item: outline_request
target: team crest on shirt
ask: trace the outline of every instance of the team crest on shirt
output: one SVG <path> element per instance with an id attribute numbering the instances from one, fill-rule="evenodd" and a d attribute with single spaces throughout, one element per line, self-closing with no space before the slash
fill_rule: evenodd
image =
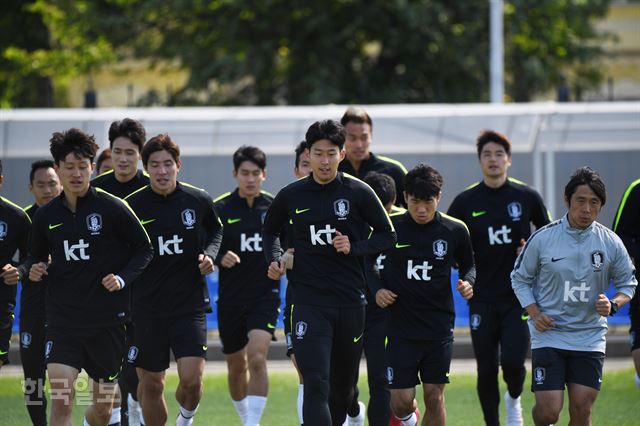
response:
<path id="1" fill-rule="evenodd" d="M 342 220 L 346 219 L 346 218 L 349 213 L 350 205 L 348 200 L 344 199 L 339 199 L 334 202 L 334 211 L 337 216 L 338 216 L 338 220 Z"/>
<path id="2" fill-rule="evenodd" d="M 598 250 L 591 253 L 591 263 L 594 269 L 594 272 L 598 272 L 601 271 L 604 261 L 604 254 L 600 251 Z"/>
<path id="3" fill-rule="evenodd" d="M 297 339 L 302 339 L 306 333 L 308 328 L 308 324 L 304 321 L 300 321 L 296 323 L 295 332 Z"/>
<path id="4" fill-rule="evenodd" d="M 540 385 L 544 383 L 546 376 L 546 372 L 545 368 L 541 367 L 538 367 L 534 369 L 533 378 L 536 383 L 536 384 Z"/>
<path id="5" fill-rule="evenodd" d="M 472 331 L 473 330 L 477 330 L 479 327 L 481 323 L 481 315 L 477 314 L 472 314 L 470 318 L 470 323 Z"/>
<path id="6" fill-rule="evenodd" d="M 45 347 L 45 358 L 48 358 L 51 352 L 53 345 L 53 341 L 50 340 L 46 342 Z"/>
<path id="7" fill-rule="evenodd" d="M 0 240 L 4 240 L 8 233 L 8 224 L 5 222 L 4 221 L 0 221 Z"/>
<path id="8" fill-rule="evenodd" d="M 32 336 L 30 333 L 26 332 L 22 332 L 21 335 L 21 344 L 22 348 L 27 349 L 28 349 L 31 344 L 32 340 Z"/>
<path id="9" fill-rule="evenodd" d="M 134 363 L 137 358 L 139 351 L 137 347 L 135 346 L 131 346 L 129 349 L 127 357 L 129 363 Z"/>
<path id="10" fill-rule="evenodd" d="M 393 384 L 394 372 L 392 367 L 387 367 L 387 371 L 386 373 L 388 384 Z"/>
<path id="11" fill-rule="evenodd" d="M 522 207 L 520 203 L 518 202 L 513 202 L 509 204 L 508 204 L 507 208 L 509 216 L 511 217 L 513 221 L 519 221 L 522 215 Z"/>
<path id="12" fill-rule="evenodd" d="M 433 252 L 437 259 L 443 259 L 444 257 L 447 253 L 448 245 L 447 241 L 441 239 L 437 239 L 439 240 L 434 241 L 432 247 L 433 245 Z"/>
<path id="13" fill-rule="evenodd" d="M 93 214 L 88 215 L 86 219 L 87 228 L 91 233 L 91 235 L 97 235 L 101 232 L 103 222 L 101 214 L 95 213 L 91 213 Z"/>
<path id="14" fill-rule="evenodd" d="M 194 210 L 190 209 L 185 209 L 181 214 L 182 221 L 183 223 L 186 227 L 186 229 L 192 229 L 196 222 L 196 215 Z"/>

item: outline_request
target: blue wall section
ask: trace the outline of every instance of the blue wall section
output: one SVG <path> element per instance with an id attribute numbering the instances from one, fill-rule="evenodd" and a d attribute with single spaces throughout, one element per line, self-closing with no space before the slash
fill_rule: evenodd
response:
<path id="1" fill-rule="evenodd" d="M 451 282 L 454 299 L 456 315 L 456 319 L 455 323 L 456 327 L 468 327 L 469 323 L 469 312 L 467 303 L 459 294 L 455 289 L 458 278 L 457 270 L 452 269 Z M 630 322 L 628 314 L 628 305 L 625 305 L 618 314 L 609 318 L 609 325 L 628 325 Z M 207 277 L 208 287 L 212 302 L 217 300 L 218 282 L 218 274 L 215 272 Z M 283 328 L 282 315 L 284 308 L 284 300 L 286 285 L 286 278 L 281 279 L 281 303 L 277 326 L 279 328 Z M 207 323 L 208 329 L 217 329 L 217 305 L 212 303 L 213 310 L 212 314 L 207 315 Z M 607 292 L 607 297 L 611 297 L 616 293 L 612 285 Z M 15 318 L 19 319 L 20 307 L 18 302 L 15 311 Z M 13 332 L 18 333 L 18 321 L 14 321 Z M 18 289 L 17 301 L 21 300 L 20 299 L 21 284 Z"/>

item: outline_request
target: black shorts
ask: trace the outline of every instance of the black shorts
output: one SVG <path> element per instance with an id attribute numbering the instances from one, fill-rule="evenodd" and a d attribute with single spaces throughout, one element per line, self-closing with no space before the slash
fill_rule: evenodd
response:
<path id="1" fill-rule="evenodd" d="M 160 372 L 166 370 L 170 364 L 170 350 L 174 353 L 175 360 L 184 357 L 201 357 L 206 359 L 207 342 L 205 313 L 201 312 L 184 315 L 176 318 L 155 318 L 135 317 L 134 322 L 135 326 L 134 343 L 129 349 L 127 356 L 127 363 L 151 372 Z"/>
<path id="2" fill-rule="evenodd" d="M 449 383 L 449 372 L 452 356 L 453 339 L 439 340 L 412 340 L 389 336 L 387 346 L 387 357 L 389 365 L 387 369 L 387 378 L 390 389 L 402 389 L 413 388 L 421 382 L 429 384 L 444 384 Z"/>
<path id="3" fill-rule="evenodd" d="M 252 330 L 264 330 L 274 335 L 279 311 L 280 299 L 260 299 L 250 304 L 229 306 L 218 303 L 218 325 L 220 337 L 222 344 L 222 352 L 225 354 L 231 354 L 242 350 L 248 342 L 248 332 Z"/>
<path id="4" fill-rule="evenodd" d="M 575 351 L 545 347 L 532 350 L 532 392 L 555 390 L 564 390 L 567 383 L 574 383 L 600 390 L 602 379 L 603 364 L 605 356 L 603 352 Z"/>
<path id="5" fill-rule="evenodd" d="M 9 363 L 9 358 L 8 356 L 14 316 L 14 309 L 12 304 L 6 304 L 0 308 L 0 365 L 5 365 Z"/>
<path id="6" fill-rule="evenodd" d="M 85 369 L 90 378 L 96 381 L 103 381 L 109 383 L 116 382 L 120 375 L 126 339 L 125 325 L 115 325 L 106 327 L 82 329 L 73 329 L 58 327 L 46 327 L 45 360 L 47 364 L 57 363 L 73 367 L 79 370 Z"/>

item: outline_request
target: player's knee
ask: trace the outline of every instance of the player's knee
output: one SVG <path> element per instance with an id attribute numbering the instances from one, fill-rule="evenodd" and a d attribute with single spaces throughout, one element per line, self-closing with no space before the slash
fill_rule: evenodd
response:
<path id="1" fill-rule="evenodd" d="M 438 407 L 444 404 L 444 393 L 436 389 L 431 389 L 433 390 L 425 391 L 424 396 L 425 407 Z"/>
<path id="2" fill-rule="evenodd" d="M 543 404 L 535 404 L 532 410 L 532 414 L 535 421 L 539 423 L 550 424 L 556 424 L 558 421 L 560 412 L 553 407 Z"/>
<path id="3" fill-rule="evenodd" d="M 577 420 L 580 419 L 588 419 L 591 415 L 592 409 L 592 405 L 591 401 L 585 400 L 587 401 L 582 401 L 578 400 L 578 401 L 572 400 L 569 405 L 569 411 L 571 419 Z"/>
<path id="4" fill-rule="evenodd" d="M 100 420 L 103 420 L 99 423 L 105 424 L 109 421 L 111 414 L 112 410 L 111 405 L 105 404 L 97 404 L 93 406 L 93 415 Z"/>
<path id="5" fill-rule="evenodd" d="M 266 371 L 266 355 L 261 352 L 256 352 L 249 355 L 248 362 L 249 368 L 252 374 L 260 373 Z"/>
<path id="6" fill-rule="evenodd" d="M 325 399 L 328 398 L 329 388 L 329 382 L 328 378 L 318 373 L 311 373 L 304 376 L 304 388 L 305 398 L 309 397 L 310 398 L 316 397 Z"/>
<path id="7" fill-rule="evenodd" d="M 164 383 L 161 379 L 153 377 L 146 377 L 140 382 L 140 386 L 144 395 L 155 398 L 162 395 L 164 391 Z"/>
<path id="8" fill-rule="evenodd" d="M 236 377 L 244 375 L 247 371 L 248 366 L 247 362 L 244 357 L 239 357 L 228 363 L 227 368 L 228 366 L 228 374 L 232 377 Z"/>
<path id="9" fill-rule="evenodd" d="M 202 382 L 199 377 L 195 376 L 193 377 L 189 377 L 181 379 L 179 385 L 183 391 L 191 395 L 200 395 L 202 388 Z"/>

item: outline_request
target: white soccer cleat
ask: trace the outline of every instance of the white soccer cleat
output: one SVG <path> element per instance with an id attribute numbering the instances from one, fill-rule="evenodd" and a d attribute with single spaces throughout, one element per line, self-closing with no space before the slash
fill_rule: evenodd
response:
<path id="1" fill-rule="evenodd" d="M 519 397 L 515 399 L 510 396 L 508 391 L 506 391 L 504 397 L 506 412 L 506 426 L 523 426 L 523 420 L 521 402 L 521 398 Z"/>
<path id="2" fill-rule="evenodd" d="M 362 401 L 358 401 L 358 405 L 360 410 L 358 415 L 357 417 L 353 417 L 347 416 L 347 418 L 344 424 L 344 426 L 364 426 L 365 419 L 366 413 L 366 408 L 363 402 Z"/>

